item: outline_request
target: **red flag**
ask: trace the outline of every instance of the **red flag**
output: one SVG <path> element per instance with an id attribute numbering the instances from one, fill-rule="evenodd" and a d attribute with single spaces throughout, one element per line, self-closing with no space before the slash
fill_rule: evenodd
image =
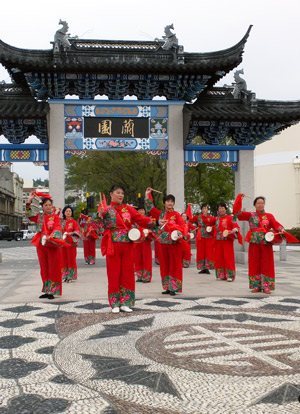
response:
<path id="1" fill-rule="evenodd" d="M 238 194 L 234 203 L 233 208 L 233 215 L 235 215 L 239 213 L 242 209 L 242 193 L 241 193 L 239 194 Z"/>
<path id="2" fill-rule="evenodd" d="M 46 198 L 51 198 L 51 195 L 47 193 L 44 193 L 35 191 L 34 194 L 35 194 L 39 197 Z"/>
<path id="3" fill-rule="evenodd" d="M 283 234 L 285 236 L 287 243 L 299 243 L 299 240 L 291 234 L 285 231 Z"/>
<path id="4" fill-rule="evenodd" d="M 190 220 L 191 220 L 193 216 L 192 213 L 191 208 L 191 204 L 189 203 L 185 213 Z"/>

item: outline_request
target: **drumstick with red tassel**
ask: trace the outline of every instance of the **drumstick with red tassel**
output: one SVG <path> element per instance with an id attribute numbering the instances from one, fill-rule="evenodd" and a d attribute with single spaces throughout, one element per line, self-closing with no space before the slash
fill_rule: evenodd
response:
<path id="1" fill-rule="evenodd" d="M 101 208 L 104 208 L 104 214 L 107 210 L 107 203 L 106 198 L 104 193 L 103 192 L 103 197 L 101 193 L 99 193 L 100 200 L 99 204 L 98 209 L 97 211 L 99 212 Z"/>

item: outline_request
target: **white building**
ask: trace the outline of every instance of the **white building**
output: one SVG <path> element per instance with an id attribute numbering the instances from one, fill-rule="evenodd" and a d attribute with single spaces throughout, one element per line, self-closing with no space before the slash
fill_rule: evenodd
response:
<path id="1" fill-rule="evenodd" d="M 277 136 L 273 137 L 272 140 L 257 146 L 255 150 L 255 196 L 262 195 L 266 197 L 266 211 L 272 213 L 275 217 L 286 229 L 290 229 L 294 227 L 300 227 L 300 123 L 283 131 Z"/>

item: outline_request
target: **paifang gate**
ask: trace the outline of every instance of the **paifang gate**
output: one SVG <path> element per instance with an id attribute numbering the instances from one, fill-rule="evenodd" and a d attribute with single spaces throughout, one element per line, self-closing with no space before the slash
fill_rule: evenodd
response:
<path id="1" fill-rule="evenodd" d="M 234 77 L 235 82 L 230 86 L 216 87 L 216 83 L 224 76 L 240 65 L 245 46 L 251 30 L 251 25 L 245 35 L 237 44 L 225 50 L 205 53 L 185 52 L 174 33 L 172 25 L 166 26 L 162 38 L 153 41 L 97 40 L 81 39 L 67 35 L 68 27 L 67 22 L 61 22 L 66 30 L 57 30 L 50 50 L 19 49 L 0 41 L 0 62 L 10 74 L 13 83 L 0 83 L 0 132 L 9 142 L 0 146 L 0 162 L 35 162 L 45 166 L 49 171 L 50 192 L 56 205 L 64 205 L 64 171 L 65 157 L 84 151 L 147 151 L 161 155 L 167 159 L 167 191 L 175 195 L 177 208 L 182 211 L 184 207 L 184 169 L 200 162 L 221 162 L 234 168 L 236 193 L 245 192 L 250 196 L 254 195 L 254 163 L 253 151 L 257 145 L 271 138 L 300 120 L 300 101 L 269 101 L 256 98 L 256 94 L 248 90 L 245 80 L 240 77 L 242 70 L 236 70 Z M 33 134 L 41 141 L 36 145 L 26 145 L 26 139 Z M 193 141 L 196 136 L 201 136 L 204 145 L 194 145 Z M 245 208 L 250 207 L 249 202 L 245 200 Z M 68 99 L 71 95 L 78 99 Z"/>

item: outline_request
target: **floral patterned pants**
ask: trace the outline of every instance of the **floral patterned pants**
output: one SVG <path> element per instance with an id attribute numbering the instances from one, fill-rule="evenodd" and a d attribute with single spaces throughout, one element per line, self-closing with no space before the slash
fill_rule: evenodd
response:
<path id="1" fill-rule="evenodd" d="M 235 262 L 234 249 L 234 245 L 233 241 L 229 240 L 216 240 L 215 245 L 215 263 L 216 275 L 217 279 L 222 279 L 227 280 L 227 278 L 235 279 Z"/>
<path id="2" fill-rule="evenodd" d="M 267 245 L 250 243 L 248 256 L 249 268 L 249 284 L 250 290 L 257 287 L 263 289 L 268 288 L 274 291 L 275 287 L 275 275 L 274 262 L 273 249 L 272 245 Z"/>
<path id="3" fill-rule="evenodd" d="M 108 284 L 108 295 L 110 306 L 115 307 L 122 305 L 133 306 L 135 301 L 135 280 L 134 273 L 133 250 L 133 244 L 125 242 L 117 242 L 113 243 L 114 251 L 114 256 L 107 255 L 106 257 Z"/>

